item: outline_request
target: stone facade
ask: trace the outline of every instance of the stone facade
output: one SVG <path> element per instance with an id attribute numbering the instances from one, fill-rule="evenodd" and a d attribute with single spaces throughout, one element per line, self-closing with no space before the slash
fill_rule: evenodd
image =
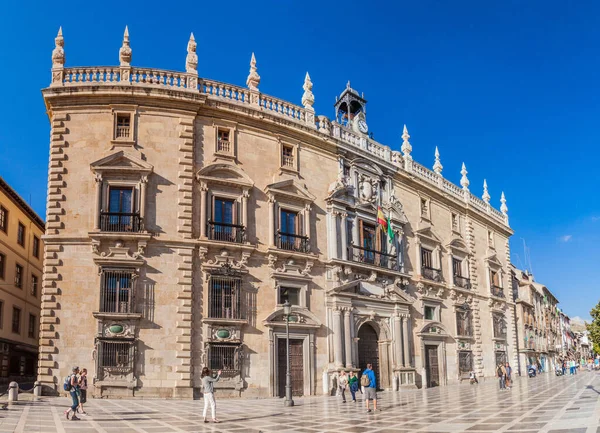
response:
<path id="1" fill-rule="evenodd" d="M 96 395 L 190 397 L 200 388 L 200 367 L 223 368 L 225 377 L 218 385 L 221 393 L 247 397 L 282 396 L 286 355 L 284 301 L 293 304 L 289 323 L 293 393 L 308 395 L 331 393 L 339 369 L 362 369 L 367 361 L 375 363 L 382 388 L 446 385 L 463 379 L 472 369 L 480 376 L 493 376 L 497 360 L 516 362 L 513 301 L 503 293 L 510 284 L 508 238 L 512 235 L 503 194 L 499 211 L 491 206 L 486 184 L 482 200 L 471 194 L 464 164 L 460 188 L 444 178 L 438 151 L 433 172 L 412 160 L 408 130 L 404 128 L 400 153 L 369 138 L 366 120 L 366 100 L 348 84 L 338 99 L 334 121 L 314 113 L 311 77 L 305 76 L 301 107 L 261 93 L 257 62 L 253 54 L 245 88 L 200 78 L 195 39 L 190 37 L 185 74 L 131 66 L 132 48 L 126 31 L 119 67 L 65 68 L 62 32 L 53 55 L 52 83 L 43 93 L 52 126 L 50 177 L 49 204 L 47 247 L 46 294 L 55 301 L 44 306 L 55 332 L 44 336 L 39 380 L 56 387 L 72 364 L 92 367 Z"/>
<path id="2" fill-rule="evenodd" d="M 44 222 L 17 193 L 0 177 L 0 385 L 5 386 L 9 381 L 28 382 L 35 380 L 38 355 L 38 342 L 40 322 L 40 309 L 42 294 L 42 282 L 44 245 L 41 239 L 44 232 Z"/>

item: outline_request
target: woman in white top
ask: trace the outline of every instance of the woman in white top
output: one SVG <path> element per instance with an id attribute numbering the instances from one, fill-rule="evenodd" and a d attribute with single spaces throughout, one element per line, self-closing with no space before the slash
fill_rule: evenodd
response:
<path id="1" fill-rule="evenodd" d="M 338 379 L 339 391 L 342 397 L 342 402 L 346 404 L 345 391 L 346 389 L 349 381 L 345 371 L 342 370 L 339 375 Z"/>
<path id="2" fill-rule="evenodd" d="M 212 415 L 212 420 L 215 424 L 220 422 L 216 417 L 216 403 L 214 397 L 214 383 L 220 379 L 221 371 L 220 369 L 217 373 L 217 377 L 215 378 L 212 377 L 210 369 L 205 366 L 202 370 L 201 375 L 203 387 L 204 403 L 204 407 L 203 414 L 204 422 L 207 423 L 207 411 L 210 404 Z"/>

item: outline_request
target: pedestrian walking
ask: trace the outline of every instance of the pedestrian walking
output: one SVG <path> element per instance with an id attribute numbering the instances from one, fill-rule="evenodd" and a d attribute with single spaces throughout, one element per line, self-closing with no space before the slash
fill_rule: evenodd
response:
<path id="1" fill-rule="evenodd" d="M 222 370 L 218 370 L 216 378 L 212 378 L 212 373 L 210 369 L 206 367 L 204 367 L 201 372 L 201 376 L 203 387 L 204 404 L 203 415 L 204 422 L 207 423 L 207 413 L 209 405 L 211 406 L 212 420 L 213 423 L 217 423 L 221 422 L 216 418 L 216 404 L 214 396 L 214 383 L 220 379 L 221 374 Z"/>
<path id="2" fill-rule="evenodd" d="M 563 360 L 562 365 L 562 375 L 564 376 L 566 373 L 566 366 L 567 368 L 566 362 L 567 361 Z"/>
<path id="3" fill-rule="evenodd" d="M 78 380 L 79 386 L 79 404 L 78 411 L 80 414 L 87 415 L 84 409 L 84 405 L 87 400 L 87 391 L 88 387 L 87 374 L 87 368 L 82 368 L 80 376 Z"/>
<path id="4" fill-rule="evenodd" d="M 65 380 L 63 387 L 63 389 L 69 393 L 72 399 L 72 403 L 71 407 L 67 409 L 64 413 L 68 421 L 69 420 L 69 416 L 72 412 L 71 420 L 74 421 L 80 420 L 76 415 L 79 404 L 78 392 L 79 384 L 78 379 L 79 367 L 72 367 L 72 373 Z"/>
<path id="5" fill-rule="evenodd" d="M 512 369 L 507 361 L 505 365 L 506 375 L 506 381 L 505 386 L 506 384 L 507 389 L 511 389 L 512 382 L 512 378 L 511 373 L 512 375 Z"/>
<path id="6" fill-rule="evenodd" d="M 471 371 L 469 376 L 470 384 L 478 384 L 478 380 L 474 371 Z"/>
<path id="7" fill-rule="evenodd" d="M 342 398 L 342 403 L 346 403 L 345 391 L 347 387 L 349 382 L 348 377 L 345 371 L 343 370 L 342 370 L 339 375 L 338 380 L 338 391 Z"/>
<path id="8" fill-rule="evenodd" d="M 371 411 L 369 404 L 369 400 L 373 400 L 373 410 L 377 411 L 376 379 L 375 373 L 372 369 L 372 364 L 369 363 L 363 373 L 361 380 L 361 385 L 364 386 L 365 392 L 365 397 L 367 412 L 370 413 Z"/>
<path id="9" fill-rule="evenodd" d="M 497 377 L 499 378 L 499 382 L 500 390 L 504 390 L 506 389 L 506 385 L 505 381 L 506 377 L 506 372 L 505 368 L 502 364 L 498 364 L 497 369 Z"/>
<path id="10" fill-rule="evenodd" d="M 353 403 L 356 403 L 356 393 L 359 389 L 359 383 L 358 378 L 355 373 L 354 371 L 351 371 L 348 379 L 349 387 Z"/>

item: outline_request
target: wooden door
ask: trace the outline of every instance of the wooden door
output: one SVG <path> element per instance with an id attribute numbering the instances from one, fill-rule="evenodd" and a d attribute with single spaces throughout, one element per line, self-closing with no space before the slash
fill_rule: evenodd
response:
<path id="1" fill-rule="evenodd" d="M 367 364 L 371 363 L 376 376 L 377 388 L 381 388 L 381 377 L 379 365 L 379 350 L 377 333 L 370 324 L 365 324 L 359 329 L 358 336 L 358 358 L 361 374 L 366 368 Z"/>
<path id="2" fill-rule="evenodd" d="M 294 339 L 290 339 L 290 365 L 292 392 L 292 396 L 300 396 L 304 395 L 304 386 L 303 379 L 304 375 L 303 358 L 303 340 Z M 282 338 L 278 340 L 278 397 L 285 397 L 286 371 L 286 339 Z"/>
<path id="3" fill-rule="evenodd" d="M 427 382 L 427 387 L 432 387 L 439 386 L 439 371 L 438 350 L 438 346 L 425 346 L 426 358 Z"/>

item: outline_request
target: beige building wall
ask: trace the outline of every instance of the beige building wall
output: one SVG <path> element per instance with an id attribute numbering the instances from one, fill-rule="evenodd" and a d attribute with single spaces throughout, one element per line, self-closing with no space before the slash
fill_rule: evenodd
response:
<path id="1" fill-rule="evenodd" d="M 40 304 L 43 268 L 42 262 L 44 245 L 41 239 L 44 231 L 44 223 L 26 203 L 1 177 L 0 179 L 0 382 L 15 380 L 19 382 L 34 380 L 36 372 L 40 317 Z M 19 237 L 20 226 L 25 230 Z M 34 250 L 34 238 L 37 245 Z"/>

